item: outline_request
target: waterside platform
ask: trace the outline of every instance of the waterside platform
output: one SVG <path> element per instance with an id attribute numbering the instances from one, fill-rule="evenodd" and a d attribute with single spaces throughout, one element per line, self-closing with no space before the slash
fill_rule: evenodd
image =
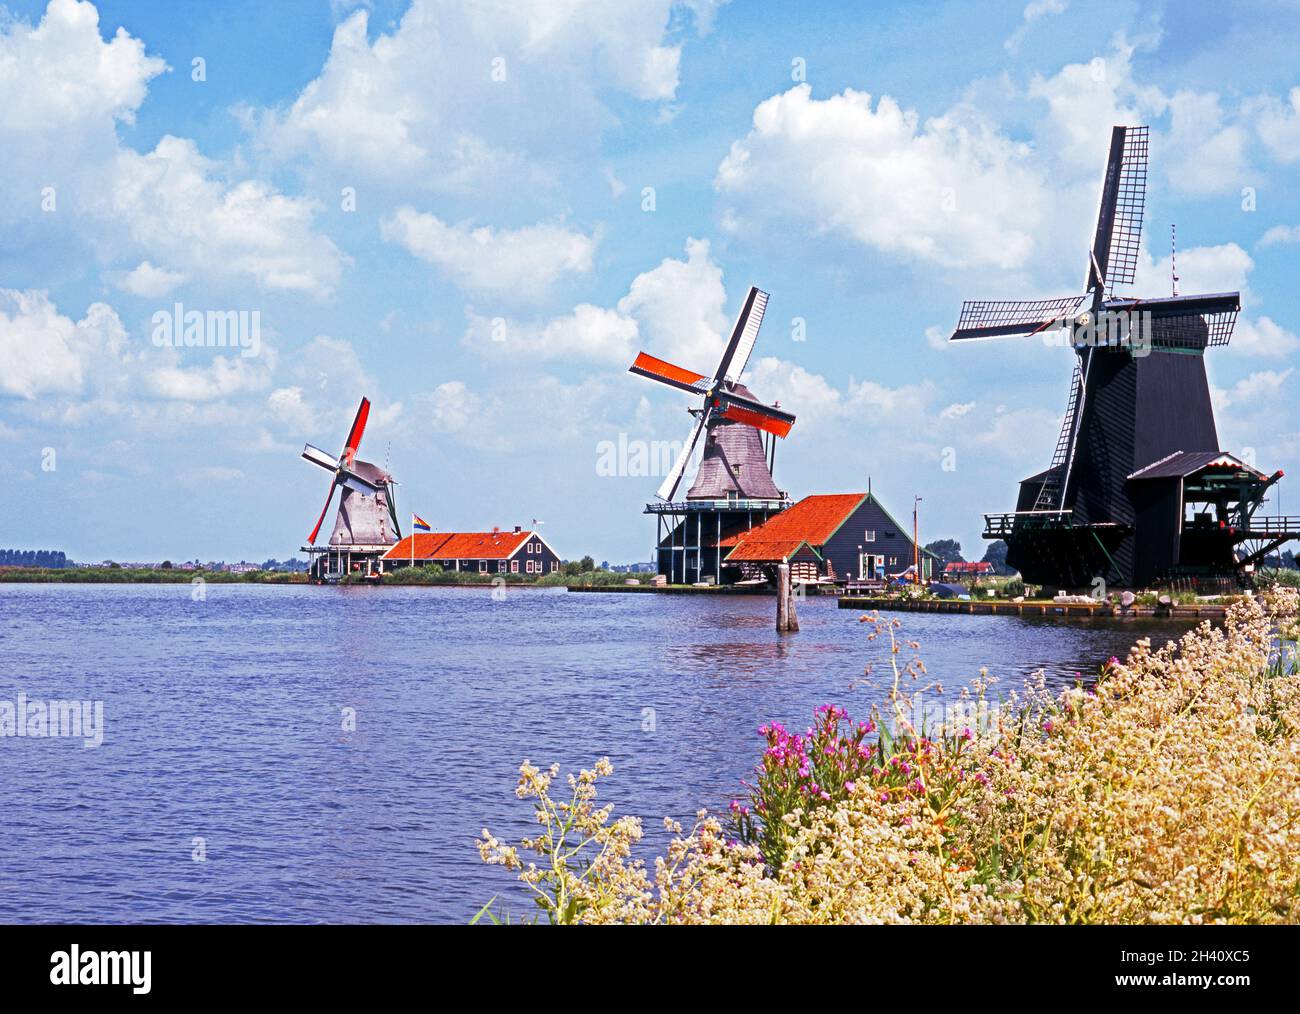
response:
<path id="1" fill-rule="evenodd" d="M 1021 602 L 947 599 L 910 599 L 855 596 L 845 596 L 839 598 L 839 608 L 863 611 L 896 611 L 1087 618 L 1129 618 L 1222 619 L 1228 606 L 1221 604 L 1134 605 L 1126 608 L 1108 603 L 1061 603 L 1049 600 L 1033 600 Z"/>

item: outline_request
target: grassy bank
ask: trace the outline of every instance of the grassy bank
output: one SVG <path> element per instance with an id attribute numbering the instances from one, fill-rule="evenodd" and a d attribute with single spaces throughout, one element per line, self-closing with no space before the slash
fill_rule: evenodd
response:
<path id="1" fill-rule="evenodd" d="M 642 824 L 596 806 L 597 783 L 613 772 L 607 760 L 569 779 L 562 791 L 557 768 L 543 770 L 524 762 L 516 793 L 535 807 L 538 835 L 512 846 L 483 833 L 481 858 L 514 872 L 535 896 L 540 918 L 554 922 L 731 923 L 993 922 L 998 923 L 1221 923 L 1296 922 L 1300 913 L 1300 671 L 1296 651 L 1300 594 L 1284 589 L 1267 600 L 1234 603 L 1221 628 L 1205 623 L 1159 651 L 1141 640 L 1125 660 L 1112 659 L 1098 674 L 1063 692 L 1034 683 L 994 701 L 982 684 L 948 702 L 941 723 L 927 725 L 915 694 L 929 688 L 915 646 L 897 640 L 898 622 L 869 617 L 868 636 L 894 642 L 884 681 L 888 705 L 854 722 L 840 706 L 824 705 L 806 732 L 793 733 L 776 723 L 763 727 L 760 761 L 744 794 L 724 817 L 705 812 L 689 830 L 667 821 L 675 836 L 666 855 L 650 867 L 632 858 Z"/>
<path id="2" fill-rule="evenodd" d="M 186 571 L 175 569 L 86 567 L 52 569 L 0 567 L 0 583 L 111 583 L 188 584 L 199 578 L 208 583 L 304 584 L 308 581 L 305 572 L 259 571 L 245 573 L 199 570 Z"/>

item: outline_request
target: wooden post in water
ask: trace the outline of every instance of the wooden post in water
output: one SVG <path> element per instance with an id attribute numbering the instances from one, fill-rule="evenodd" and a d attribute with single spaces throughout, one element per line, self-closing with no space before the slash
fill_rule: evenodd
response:
<path id="1" fill-rule="evenodd" d="M 799 629 L 790 564 L 782 563 L 777 566 L 777 617 L 776 628 L 778 632 L 793 632 Z"/>

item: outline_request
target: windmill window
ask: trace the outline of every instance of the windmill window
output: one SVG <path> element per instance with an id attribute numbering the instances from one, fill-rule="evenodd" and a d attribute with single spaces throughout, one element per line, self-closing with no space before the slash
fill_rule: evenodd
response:
<path id="1" fill-rule="evenodd" d="M 876 542 L 876 530 L 865 530 L 864 537 L 864 542 Z"/>

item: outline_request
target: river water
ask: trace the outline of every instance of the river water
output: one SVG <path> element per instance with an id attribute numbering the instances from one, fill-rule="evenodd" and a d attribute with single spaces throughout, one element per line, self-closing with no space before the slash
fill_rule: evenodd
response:
<path id="1" fill-rule="evenodd" d="M 761 752 L 756 726 L 772 719 L 803 727 L 818 704 L 833 701 L 864 717 L 880 691 L 858 686 L 866 664 L 884 665 L 883 643 L 867 641 L 866 628 L 829 598 L 803 601 L 799 634 L 776 635 L 771 598 L 603 594 L 509 588 L 502 599 L 481 588 L 321 588 L 301 586 L 210 585 L 199 602 L 188 585 L 0 585 L 0 704 L 75 699 L 103 703 L 102 744 L 88 748 L 83 737 L 0 737 L 0 921 L 465 922 L 493 895 L 514 899 L 511 875 L 480 863 L 473 841 L 486 824 L 501 838 L 516 838 L 533 827 L 530 809 L 512 795 L 520 760 L 583 766 L 607 754 L 617 769 L 606 794 L 618 811 L 645 817 L 648 848 L 662 848 L 661 817 L 689 818 L 700 805 L 723 806 Z M 1005 688 L 1041 668 L 1051 681 L 1068 682 L 1148 635 L 1161 642 L 1187 628 L 1167 623 L 898 613 L 906 636 L 918 639 L 930 675 L 952 690 L 988 666 Z"/>

